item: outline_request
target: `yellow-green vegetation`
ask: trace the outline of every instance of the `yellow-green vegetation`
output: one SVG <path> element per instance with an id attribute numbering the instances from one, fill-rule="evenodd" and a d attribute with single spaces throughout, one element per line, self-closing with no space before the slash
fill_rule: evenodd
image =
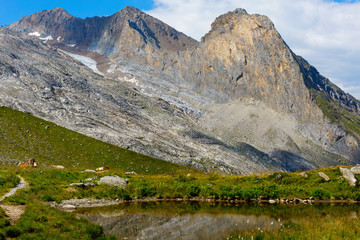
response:
<path id="1" fill-rule="evenodd" d="M 337 167 L 333 167 L 319 170 L 312 170 L 307 172 L 308 177 L 306 178 L 297 173 L 275 173 L 270 175 L 258 176 L 233 176 L 229 177 L 217 175 L 201 173 L 192 173 L 190 177 L 181 174 L 163 175 L 125 175 L 123 171 L 112 170 L 100 174 L 84 172 L 78 169 L 64 170 L 51 169 L 47 168 L 27 169 L 18 170 L 19 174 L 24 177 L 29 184 L 29 188 L 20 190 L 20 193 L 6 199 L 7 202 L 20 204 L 24 204 L 33 199 L 37 199 L 43 201 L 58 201 L 74 198 L 96 198 L 115 199 L 119 198 L 124 199 L 155 197 L 161 199 L 165 198 L 204 197 L 210 197 L 220 199 L 241 199 L 245 200 L 256 199 L 297 198 L 334 199 L 343 199 L 360 200 L 360 191 L 356 188 L 349 185 L 342 175 Z M 98 179 L 106 175 L 117 175 L 121 177 L 130 179 L 127 187 L 123 189 L 115 187 L 106 186 L 97 184 Z M 70 187 L 70 183 L 77 183 L 93 177 L 98 178 L 91 181 L 96 185 L 93 187 L 78 187 L 74 186 Z M 317 174 L 320 170 L 329 176 L 331 180 L 327 182 Z"/>
<path id="2" fill-rule="evenodd" d="M 0 227 L 0 239 L 6 239 L 4 237 L 20 239 L 95 239 L 115 239 L 111 236 L 104 236 L 102 227 L 91 223 L 84 219 L 79 219 L 73 214 L 54 209 L 41 202 L 35 200 L 27 204 L 26 210 L 19 221 L 15 225 L 11 226 L 7 218 L 3 215 L 0 219 L 2 224 Z M 0 216 L 2 213 L 2 209 L 0 209 Z"/>
<path id="3" fill-rule="evenodd" d="M 16 226 L 12 226 L 4 229 L 5 234 L 9 237 L 17 237 L 17 239 L 113 239 L 113 237 L 104 237 L 102 227 L 91 223 L 84 219 L 79 219 L 73 214 L 61 211 L 51 208 L 40 202 L 35 200 L 28 204 L 26 211 L 21 218 L 16 224 Z"/>
<path id="4" fill-rule="evenodd" d="M 9 191 L 9 189 L 14 187 L 18 184 L 20 180 L 14 173 L 6 171 L 0 171 L 0 197 L 2 196 Z"/>
<path id="5" fill-rule="evenodd" d="M 104 236 L 102 227 L 91 223 L 84 219 L 79 219 L 73 214 L 54 209 L 45 204 L 44 201 L 41 201 L 36 198 L 31 199 L 31 198 L 26 197 L 22 199 L 21 204 L 26 204 L 26 210 L 19 221 L 17 221 L 15 225 L 11 225 L 7 215 L 6 215 L 4 210 L 0 207 L 0 239 L 14 238 L 19 239 L 105 239 L 115 239 L 111 236 Z M 14 173 L 14 169 L 9 169 L 9 171 L 1 171 L 0 183 L 1 195 L 10 190 L 11 187 L 15 187 L 19 180 L 19 179 Z M 9 203 L 8 199 L 6 198 L 4 203 Z M 17 196 L 21 196 L 20 192 Z"/>
<path id="6" fill-rule="evenodd" d="M 106 143 L 97 140 L 69 130 L 54 124 L 35 117 L 31 115 L 5 107 L 0 107 L 0 160 L 5 164 L 14 166 L 21 161 L 25 161 L 30 158 L 35 158 L 39 165 L 63 165 L 66 167 L 94 168 L 106 165 L 112 168 L 117 168 L 126 171 L 134 171 L 141 174 L 162 174 L 175 173 L 182 170 L 187 171 L 189 168 L 157 159 L 128 150 Z"/>
<path id="7" fill-rule="evenodd" d="M 351 113 L 344 109 L 339 107 L 337 103 L 334 100 L 328 101 L 324 95 L 320 94 L 315 98 L 317 104 L 320 108 L 325 116 L 335 123 L 342 127 L 344 130 L 353 135 L 357 138 L 360 139 L 360 117 Z"/>

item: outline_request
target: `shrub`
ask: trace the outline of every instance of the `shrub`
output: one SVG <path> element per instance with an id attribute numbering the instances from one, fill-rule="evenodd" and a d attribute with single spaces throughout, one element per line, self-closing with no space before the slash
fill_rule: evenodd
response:
<path id="1" fill-rule="evenodd" d="M 42 198 L 43 201 L 49 201 L 47 202 L 51 201 L 55 201 L 56 199 L 53 197 L 49 195 L 44 195 Z"/>
<path id="2" fill-rule="evenodd" d="M 122 194 L 122 199 L 125 200 L 131 200 L 132 199 L 130 195 L 131 194 L 125 193 Z"/>
<path id="3" fill-rule="evenodd" d="M 18 227 L 14 226 L 12 226 L 8 227 L 5 231 L 6 231 L 6 236 L 11 238 L 15 238 L 21 235 L 22 232 L 21 231 Z"/>
<path id="4" fill-rule="evenodd" d="M 199 196 L 199 195 L 201 191 L 200 187 L 197 185 L 191 185 L 189 188 L 188 192 L 191 197 L 194 197 Z"/>
<path id="5" fill-rule="evenodd" d="M 156 195 L 156 188 L 151 186 L 148 186 L 147 184 L 144 184 L 140 185 L 140 187 L 138 191 L 138 195 L 141 197 L 151 197 Z"/>
<path id="6" fill-rule="evenodd" d="M 102 226 L 94 225 L 96 224 L 91 224 L 91 225 L 87 227 L 86 232 L 86 233 L 90 235 L 91 239 L 95 239 L 99 237 L 101 234 L 102 236 L 103 230 Z"/>
<path id="7" fill-rule="evenodd" d="M 2 228 L 6 227 L 10 225 L 10 221 L 8 219 L 4 218 L 0 218 L 0 228 Z"/>
<path id="8" fill-rule="evenodd" d="M 322 191 L 324 190 L 318 189 L 316 189 L 311 192 L 312 197 L 316 198 L 317 199 L 321 199 L 328 198 L 330 197 L 329 193 Z"/>
<path id="9" fill-rule="evenodd" d="M 176 181 L 181 182 L 186 182 L 187 181 L 186 177 L 185 177 L 181 175 L 179 175 L 176 179 Z"/>

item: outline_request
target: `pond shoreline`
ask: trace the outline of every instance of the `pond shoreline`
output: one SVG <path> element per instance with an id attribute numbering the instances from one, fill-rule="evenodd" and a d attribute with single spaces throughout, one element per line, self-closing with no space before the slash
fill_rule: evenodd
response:
<path id="1" fill-rule="evenodd" d="M 331 200 L 305 199 L 296 198 L 290 199 L 252 199 L 248 200 L 234 199 L 226 199 L 204 198 L 199 197 L 195 198 L 176 198 L 170 199 L 148 198 L 137 198 L 129 200 L 119 199 L 94 199 L 90 198 L 80 199 L 74 199 L 64 200 L 60 203 L 50 202 L 49 206 L 59 209 L 67 211 L 72 211 L 78 208 L 84 208 L 101 207 L 115 205 L 125 203 L 131 203 L 154 202 L 189 202 L 212 203 L 221 203 L 230 205 L 243 204 L 249 203 L 252 204 L 282 204 L 286 205 L 291 204 L 302 204 L 306 205 L 319 204 L 360 204 L 360 201 L 350 200 Z"/>

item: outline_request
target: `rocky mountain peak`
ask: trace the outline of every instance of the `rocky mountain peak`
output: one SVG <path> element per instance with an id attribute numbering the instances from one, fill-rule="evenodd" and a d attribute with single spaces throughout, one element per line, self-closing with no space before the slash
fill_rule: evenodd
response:
<path id="1" fill-rule="evenodd" d="M 219 36 L 223 35 L 224 33 L 236 31 L 246 33 L 253 33 L 257 29 L 269 31 L 267 30 L 274 30 L 276 31 L 272 22 L 268 17 L 262 15 L 254 14 L 251 15 L 247 13 L 247 11 L 241 8 L 238 8 L 233 11 L 229 11 L 228 13 L 221 15 L 215 19 L 215 21 L 211 24 L 211 28 L 210 32 L 205 35 L 202 39 L 202 41 Z"/>
<path id="2" fill-rule="evenodd" d="M 138 9 L 134 7 L 130 6 L 126 6 L 117 13 L 120 13 L 124 15 L 136 15 L 145 14 L 145 13 Z"/>
<path id="3" fill-rule="evenodd" d="M 65 20 L 65 19 L 74 18 L 73 16 L 68 13 L 65 9 L 58 7 L 55 8 L 50 10 L 45 10 L 41 12 L 37 13 L 36 13 L 28 17 L 24 17 L 18 22 L 21 23 L 35 23 L 33 22 L 41 23 L 45 21 L 61 22 Z"/>
<path id="4" fill-rule="evenodd" d="M 56 14 L 65 14 L 70 16 L 70 14 L 64 9 L 60 7 L 54 7 L 56 8 L 50 10 L 46 10 L 44 11 L 50 12 Z"/>

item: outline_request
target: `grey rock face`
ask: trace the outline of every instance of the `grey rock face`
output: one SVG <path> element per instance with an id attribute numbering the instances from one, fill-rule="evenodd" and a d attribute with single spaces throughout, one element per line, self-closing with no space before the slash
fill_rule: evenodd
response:
<path id="1" fill-rule="evenodd" d="M 104 176 L 106 177 L 102 177 L 98 182 L 98 184 L 103 185 L 107 185 L 119 187 L 124 188 L 127 186 L 129 180 L 121 178 L 117 176 Z"/>
<path id="2" fill-rule="evenodd" d="M 228 173 L 253 173 L 257 171 L 264 172 L 270 170 L 282 170 L 281 166 L 271 164 L 269 159 L 259 159 L 258 162 L 254 162 L 225 144 L 211 144 L 207 142 L 197 142 L 196 139 L 184 138 L 183 134 L 184 130 L 204 131 L 186 114 L 180 109 L 160 99 L 144 96 L 137 91 L 128 88 L 117 81 L 109 78 L 105 78 L 97 74 L 67 55 L 40 41 L 6 29 L 0 29 L 0 104 L 30 113 L 92 137 L 159 158 L 204 170 L 212 171 L 220 169 Z M 76 166 L 75 160 L 69 160 L 69 166 Z M 201 133 L 205 135 L 210 133 Z"/>
<path id="3" fill-rule="evenodd" d="M 339 169 L 343 175 L 344 178 L 348 181 L 351 186 L 356 187 L 358 183 L 358 180 L 353 172 L 349 169 L 340 167 Z"/>
<path id="4" fill-rule="evenodd" d="M 196 41 L 162 22 L 148 15 L 133 7 L 127 7 L 109 17 L 96 17 L 83 19 L 72 16 L 61 8 L 57 8 L 36 13 L 28 17 L 24 17 L 17 22 L 10 25 L 9 28 L 29 34 L 36 32 L 40 34 L 42 37 L 51 36 L 53 40 L 48 41 L 49 44 L 73 44 L 82 49 L 88 49 L 93 50 L 105 55 L 110 56 L 116 55 L 121 51 L 136 57 L 136 55 L 125 48 L 131 44 L 133 48 L 144 49 L 146 45 L 155 49 L 178 50 L 182 50 L 194 45 Z"/>
<path id="5" fill-rule="evenodd" d="M 360 165 L 359 164 L 355 166 L 350 169 L 354 174 L 360 174 Z"/>
<path id="6" fill-rule="evenodd" d="M 354 113 L 360 116 L 360 105 L 359 101 L 349 94 L 346 93 L 334 84 L 330 82 L 330 80 L 323 76 L 317 71 L 315 67 L 311 66 L 306 60 L 299 56 L 296 56 L 297 59 L 301 68 L 301 71 L 303 74 L 306 86 L 310 89 L 313 89 L 317 91 L 326 93 L 329 98 L 338 102 L 341 106 L 349 111 Z"/>

